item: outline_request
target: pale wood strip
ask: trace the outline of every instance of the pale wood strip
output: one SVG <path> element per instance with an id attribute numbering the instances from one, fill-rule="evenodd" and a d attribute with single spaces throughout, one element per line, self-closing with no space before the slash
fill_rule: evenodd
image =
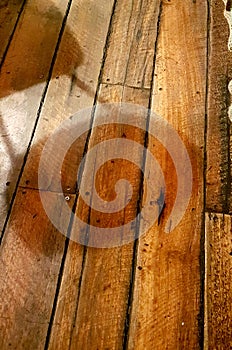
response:
<path id="1" fill-rule="evenodd" d="M 163 2 L 156 56 L 155 80 L 152 103 L 152 110 L 172 124 L 184 142 L 192 163 L 193 173 L 193 187 L 191 199 L 181 222 L 171 233 L 165 233 L 164 229 L 174 203 L 178 184 L 174 166 L 167 154 L 153 138 L 149 137 L 149 149 L 158 159 L 165 176 L 166 186 L 165 206 L 159 221 L 139 240 L 137 263 L 135 267 L 135 279 L 128 345 L 128 349 L 144 349 L 144 343 L 147 349 L 199 349 L 202 342 L 202 324 L 200 311 L 200 240 L 202 228 L 203 193 L 203 158 L 206 80 L 207 14 L 207 9 L 205 1 L 189 2 L 177 1 Z M 149 163 L 146 167 L 147 176 L 149 173 Z"/>
<path id="2" fill-rule="evenodd" d="M 1 161 L 0 172 L 0 229 L 2 229 L 10 203 L 23 162 L 23 159 L 32 135 L 32 131 L 37 117 L 37 113 L 46 83 L 52 59 L 60 31 L 68 0 L 62 1 L 58 0 L 50 1 L 44 1 L 37 0 L 27 2 L 19 22 L 2 68 L 0 79 L 0 157 Z M 66 70 L 66 64 L 63 69 Z"/>
<path id="3" fill-rule="evenodd" d="M 207 339 L 207 343 L 204 349 L 230 349 L 232 346 L 232 320 L 231 316 L 232 312 L 232 223 L 231 216 L 217 213 L 206 213 L 205 217 L 206 247 L 206 262 L 205 295 L 206 303 L 205 326 L 205 338 Z"/>
<path id="4" fill-rule="evenodd" d="M 114 84 L 125 84 L 130 86 L 149 89 L 151 84 L 155 40 L 156 36 L 159 7 L 160 0 L 148 0 L 142 1 L 127 1 L 122 4 L 120 1 L 116 8 L 112 31 L 103 74 L 103 82 L 108 82 Z"/>
<path id="5" fill-rule="evenodd" d="M 232 77 L 232 55 L 228 50 L 229 27 L 224 16 L 224 5 L 223 1 L 212 1 L 210 4 L 210 31 L 209 70 L 208 74 L 209 78 L 208 106 L 207 149 L 207 171 L 206 175 L 207 183 L 207 195 L 206 202 L 207 210 L 227 213 L 231 211 L 231 174 L 230 145 L 230 134 L 231 134 L 228 116 L 228 110 L 230 103 L 230 95 L 228 89 L 228 84 Z"/>
<path id="6" fill-rule="evenodd" d="M 0 311 L 0 348 L 3 349 L 11 348 L 16 349 L 43 349 L 45 341 L 52 308 L 52 301 L 54 297 L 61 260 L 63 254 L 64 248 L 65 237 L 55 229 L 43 209 L 38 191 L 27 189 L 19 189 L 9 223 L 0 251 L 0 278 L 1 282 L 0 287 L 1 296 Z M 67 231 L 69 223 L 63 215 L 64 203 L 63 193 L 59 195 L 48 193 L 48 199 L 56 196 L 56 204 L 53 208 L 53 214 L 60 216 L 60 222 Z M 70 197 L 69 205 L 73 206 L 74 198 Z"/>

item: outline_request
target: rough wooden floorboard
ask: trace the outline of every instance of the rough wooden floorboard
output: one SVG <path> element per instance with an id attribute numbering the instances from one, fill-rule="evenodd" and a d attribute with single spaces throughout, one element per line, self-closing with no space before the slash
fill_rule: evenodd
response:
<path id="1" fill-rule="evenodd" d="M 37 114 L 49 74 L 51 63 L 61 28 L 68 1 L 36 1 L 28 1 L 21 16 L 2 68 L 0 78 L 0 128 L 1 132 L 0 137 L 0 155 L 1 163 L 0 174 L 1 178 L 0 189 L 0 230 L 2 231 L 21 169 L 24 162 L 24 157 L 31 139 L 37 118 Z M 67 69 L 66 65 L 63 69 Z"/>
<path id="2" fill-rule="evenodd" d="M 210 350 L 217 349 L 228 349 L 232 348 L 232 320 L 231 316 L 232 308 L 232 224 L 231 216 L 217 213 L 206 213 L 205 216 L 206 221 L 205 225 L 206 237 L 206 256 L 205 301 L 206 306 L 205 323 L 205 340 L 206 338 L 205 348 Z"/>
<path id="3" fill-rule="evenodd" d="M 128 349 L 144 349 L 144 341 L 147 349 L 199 349 L 203 341 L 203 323 L 198 321 L 201 317 L 200 312 L 200 239 L 202 231 L 203 193 L 203 162 L 206 84 L 207 32 L 207 7 L 205 1 L 189 2 L 179 1 L 163 2 L 160 23 L 155 66 L 155 75 L 152 100 L 152 110 L 165 119 L 175 128 L 183 141 L 191 159 L 193 175 L 193 182 L 192 195 L 188 206 L 179 225 L 171 233 L 165 233 L 165 227 L 176 198 L 178 183 L 175 167 L 168 153 L 157 140 L 149 136 L 148 148 L 157 158 L 164 173 L 166 186 L 165 207 L 161 214 L 160 220 L 142 237 L 138 243 L 137 259 L 134 271 L 134 285 L 129 332 Z M 145 177 L 149 175 L 150 163 L 146 162 Z M 172 150 L 176 147 L 173 139 Z M 183 170 L 187 164 L 182 164 Z"/>

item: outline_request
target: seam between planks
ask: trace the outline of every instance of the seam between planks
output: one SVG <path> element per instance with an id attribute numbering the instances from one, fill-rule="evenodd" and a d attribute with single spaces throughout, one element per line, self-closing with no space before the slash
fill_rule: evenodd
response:
<path id="1" fill-rule="evenodd" d="M 101 82 L 101 85 L 108 86 L 115 86 L 115 87 L 119 86 L 133 89 L 143 91 L 150 91 L 150 88 L 144 87 L 133 86 L 133 85 L 121 83 L 120 82 L 116 83 L 106 82 Z"/>
<path id="2" fill-rule="evenodd" d="M 3 54 L 2 57 L 0 64 L 0 72 L 1 74 L 1 70 L 4 63 L 10 46 L 15 33 L 17 27 L 21 16 L 27 1 L 28 0 L 24 0 L 18 13 L 18 15 L 15 24 L 11 33 L 9 37 L 9 39 L 7 45 Z"/>
<path id="3" fill-rule="evenodd" d="M 137 261 L 138 243 L 138 239 L 134 240 L 133 253 L 131 272 L 131 277 L 129 291 L 126 316 L 124 326 L 123 350 L 127 350 L 128 346 L 129 335 L 131 318 L 131 311 L 133 302 L 134 286 L 135 277 Z M 162 11 L 162 1 L 160 1 L 158 18 L 157 23 L 157 31 L 156 38 L 154 46 L 155 47 L 154 52 L 152 72 L 150 91 L 150 94 L 148 104 L 148 110 L 150 111 L 152 103 L 152 94 L 153 90 L 155 73 L 156 61 L 156 56 L 159 37 Z M 139 197 L 137 203 L 137 212 L 136 216 L 138 216 L 142 203 L 144 187 L 144 176 L 142 171 L 141 179 L 140 184 Z M 146 164 L 146 156 L 147 152 L 146 151 L 148 144 L 148 131 L 146 131 L 144 142 L 144 148 L 145 146 L 142 168 L 144 171 Z M 150 118 L 150 112 L 148 112 L 148 116 L 146 124 L 146 130 L 150 129 L 149 128 Z M 140 226 L 140 222 L 138 222 L 137 229 L 135 234 L 137 238 L 139 232 Z"/>
<path id="4" fill-rule="evenodd" d="M 230 212 L 230 208 L 231 190 L 231 165 L 230 139 L 230 125 L 231 123 L 228 117 L 227 118 L 227 163 L 227 177 L 225 193 L 225 205 L 226 207 L 224 211 L 225 212 L 228 214 Z M 227 111 L 228 111 L 231 104 L 231 95 L 228 89 L 227 92 L 227 96 L 226 103 Z M 230 79 L 228 79 L 228 65 L 227 67 L 227 86 L 229 85 Z"/>
<path id="5" fill-rule="evenodd" d="M 47 80 L 41 99 L 39 107 L 37 113 L 37 115 L 34 126 L 28 146 L 26 151 L 21 169 L 17 180 L 14 192 L 12 196 L 12 197 L 7 215 L 4 224 L 0 238 L 0 245 L 1 245 L 10 216 L 18 189 L 21 178 L 26 164 L 32 143 L 36 130 L 39 120 L 45 99 L 47 93 L 53 70 L 57 55 L 60 45 L 69 13 L 71 8 L 72 0 L 69 0 L 65 14 L 62 23 L 57 42 L 53 56 L 51 62 L 50 68 L 48 74 Z"/>
<path id="6" fill-rule="evenodd" d="M 209 92 L 209 62 L 211 52 L 210 51 L 210 35 L 211 21 L 210 0 L 207 0 L 207 49 L 206 60 L 207 58 L 206 67 L 206 82 L 205 105 L 205 117 L 204 140 L 204 156 L 203 179 L 203 199 L 202 232 L 200 246 L 200 303 L 199 326 L 199 344 L 201 349 L 208 350 L 208 328 L 207 305 L 207 292 L 206 294 L 207 286 L 207 240 L 205 226 L 205 216 L 207 201 L 206 191 L 207 189 L 207 177 L 206 179 L 207 171 L 207 146 L 208 124 L 208 114 Z"/>

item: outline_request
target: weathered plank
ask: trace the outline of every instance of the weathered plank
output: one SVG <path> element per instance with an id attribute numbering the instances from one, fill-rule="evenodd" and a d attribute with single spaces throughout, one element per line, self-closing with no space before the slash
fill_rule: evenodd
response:
<path id="1" fill-rule="evenodd" d="M 45 341 L 52 308 L 52 301 L 54 297 L 61 260 L 63 254 L 65 237 L 54 228 L 43 209 L 38 191 L 23 189 L 19 189 L 16 200 L 2 245 L 0 249 L 0 278 L 1 282 L 0 287 L 1 296 L 0 311 L 0 348 L 3 349 L 11 348 L 16 349 L 43 349 Z M 68 230 L 68 225 L 67 221 L 63 221 L 63 194 L 60 194 L 53 211 L 60 216 L 60 223 L 64 225 L 64 229 Z M 49 193 L 48 200 L 56 194 Z M 73 204 L 73 197 L 68 203 Z"/>
<path id="2" fill-rule="evenodd" d="M 23 8 L 25 2 L 23 0 L 23 2 L 12 0 L 2 0 L 0 6 L 0 44 L 1 42 L 0 49 L 0 65 L 1 63 L 7 49 L 16 24 Z"/>
<path id="3" fill-rule="evenodd" d="M 38 165 L 43 147 L 47 139 L 61 123 L 77 112 L 93 105 L 101 64 L 112 8 L 113 1 L 112 0 L 104 4 L 102 2 L 90 0 L 80 0 L 73 2 L 67 22 L 67 26 L 62 39 L 56 62 L 53 69 L 52 79 L 50 82 L 45 102 L 43 107 L 31 150 L 27 162 L 21 183 L 22 186 L 28 186 L 32 188 L 38 188 Z M 79 139 L 78 139 L 66 156 L 64 164 L 62 168 L 62 182 L 64 189 L 68 188 L 70 192 L 75 193 L 77 177 L 77 169 L 83 154 L 85 143 L 86 133 Z M 57 182 L 58 181 L 56 172 L 48 175 L 47 183 L 50 190 L 56 191 L 58 187 Z M 58 152 L 59 144 L 57 144 L 56 152 Z"/>
<path id="4" fill-rule="evenodd" d="M 0 149 L 0 157 L 1 161 L 0 174 L 0 229 L 2 230 L 3 225 L 21 168 L 23 163 L 23 159 L 30 140 L 37 116 L 37 112 L 42 97 L 49 71 L 68 1 L 57 1 L 28 1 L 21 16 L 16 30 L 1 71 L 0 82 Z M 70 48 L 74 43 L 69 41 Z"/>
<path id="5" fill-rule="evenodd" d="M 130 284 L 131 269 L 133 258 L 133 242 L 126 245 L 124 243 L 128 235 L 124 231 L 123 226 L 134 219 L 137 213 L 137 202 L 139 197 L 139 193 L 141 177 L 140 169 L 127 161 L 119 159 L 107 162 L 97 176 L 95 184 L 99 195 L 106 200 L 112 200 L 114 197 L 114 185 L 120 179 L 128 179 L 133 189 L 133 196 L 127 205 L 127 192 L 118 194 L 124 198 L 124 209 L 114 214 L 107 214 L 96 211 L 92 209 L 89 215 L 89 225 L 105 228 L 105 238 L 101 241 L 103 248 L 112 238 L 107 230 L 112 227 L 118 227 L 118 233 L 122 243 L 118 242 L 115 248 L 110 248 L 100 249 L 87 247 L 86 259 L 82 279 L 78 308 L 71 340 L 71 348 L 75 349 L 81 346 L 90 349 L 94 347 L 116 349 L 121 349 L 123 346 L 125 321 L 127 312 L 127 306 Z M 90 140 L 90 149 L 96 144 L 101 143 L 109 138 L 122 137 L 143 145 L 145 133 L 132 127 L 107 125 L 106 127 L 98 128 L 94 131 Z M 125 87 L 121 102 L 137 103 L 145 106 L 148 104 L 149 92 Z M 136 150 L 131 147 L 130 152 L 131 159 L 140 163 L 142 168 L 142 159 L 141 154 L 136 154 Z M 89 244 L 98 246 L 99 242 L 90 228 L 89 236 L 92 234 Z M 81 217 L 84 215 L 87 219 L 87 208 L 82 208 L 81 203 L 77 210 L 77 214 Z M 104 145 L 101 150 L 102 155 L 107 154 L 109 145 Z M 88 175 L 91 182 L 91 175 L 86 164 L 83 176 Z M 119 147 L 123 150 L 123 146 L 119 142 Z M 135 227 L 130 230 L 135 234 Z M 73 230 L 75 232 L 76 227 L 74 225 Z M 112 101 L 110 95 L 108 100 Z M 121 86 L 121 93 L 123 89 Z M 126 148 L 124 152 L 126 155 Z"/>
<path id="6" fill-rule="evenodd" d="M 203 156 L 205 107 L 207 40 L 207 9 L 205 1 L 187 2 L 179 1 L 163 2 L 160 23 L 160 28 L 156 56 L 155 80 L 152 103 L 152 110 L 172 124 L 182 139 L 188 152 L 192 164 L 193 176 L 193 184 L 192 195 L 188 206 L 179 225 L 171 233 L 164 233 L 165 226 L 176 197 L 178 182 L 175 172 L 175 167 L 167 153 L 153 137 L 149 136 L 148 148 L 158 159 L 164 173 L 166 185 L 165 206 L 158 224 L 154 225 L 139 241 L 137 262 L 134 273 L 135 281 L 129 332 L 128 349 L 144 349 L 144 343 L 147 349 L 199 349 L 202 323 L 199 324 L 200 308 L 200 241 L 202 226 L 203 194 Z M 149 177 L 149 163 L 147 163 L 145 175 Z M 173 139 L 173 148 L 177 147 Z M 185 164 L 182 164 L 184 173 Z"/>
<path id="7" fill-rule="evenodd" d="M 206 221 L 205 225 L 206 237 L 206 266 L 205 289 L 205 303 L 206 307 L 205 320 L 205 337 L 206 341 L 205 345 L 205 349 L 230 349 L 232 346 L 232 320 L 231 316 L 232 310 L 232 231 L 231 216 L 222 214 L 212 213 L 206 213 Z"/>
<path id="8" fill-rule="evenodd" d="M 99 249 L 87 247 L 80 277 L 80 266 L 76 266 L 76 273 L 74 264 L 69 264 L 73 257 L 80 255 L 78 245 L 71 244 L 68 249 L 66 262 L 51 335 L 50 344 L 51 349 L 68 347 L 72 349 L 83 348 L 87 349 L 98 348 L 122 349 L 124 341 L 124 330 L 127 312 L 127 307 L 130 285 L 130 279 L 133 256 L 133 242 L 127 245 L 104 249 Z M 149 89 L 142 89 L 130 88 L 123 86 L 128 75 L 124 65 L 133 66 L 134 74 L 130 76 L 130 85 L 137 87 L 138 81 L 146 81 L 148 87 L 152 74 L 152 67 L 156 36 L 159 7 L 159 2 L 147 1 L 143 2 L 137 1 L 118 1 L 115 9 L 108 49 L 106 56 L 106 62 L 103 68 L 103 81 L 107 84 L 102 84 L 98 96 L 98 102 L 129 102 L 148 106 L 150 93 Z M 100 171 L 96 180 L 96 186 L 98 190 L 98 194 L 107 200 L 112 200 L 112 189 L 117 180 L 123 178 L 128 178 L 134 189 L 133 197 L 124 212 L 120 212 L 115 216 L 111 216 L 91 210 L 79 199 L 77 209 L 77 215 L 86 220 L 93 226 L 112 227 L 125 224 L 136 216 L 141 176 L 140 170 L 136 168 L 131 164 L 116 161 L 107 163 Z M 108 125 L 104 127 L 99 127 L 92 132 L 89 143 L 89 151 L 95 144 L 100 144 L 105 140 L 117 137 L 131 139 L 141 144 L 144 142 L 145 133 L 129 127 L 113 125 Z M 131 38 L 141 31 L 140 44 L 146 48 L 143 57 L 147 57 L 148 63 L 142 68 L 136 53 L 137 42 Z M 145 15 L 144 20 L 137 20 L 139 5 L 143 6 L 143 13 L 147 10 L 149 21 Z M 67 289 L 67 280 L 71 284 L 78 284 L 81 277 L 80 290 Z M 89 176 L 90 183 L 92 175 L 88 171 L 87 164 L 82 177 Z M 135 23 L 127 28 L 123 23 L 133 22 L 136 17 Z M 106 145 L 100 154 L 107 153 L 108 149 Z M 128 37 L 129 45 L 125 44 L 123 37 Z M 150 41 L 145 45 L 149 29 Z M 126 203 L 126 193 L 121 193 L 124 198 Z M 74 313 L 70 314 L 70 303 Z M 75 237 L 75 227 L 74 225 L 72 233 Z M 144 159 L 140 158 L 141 165 Z M 129 50 L 134 54 L 129 55 Z"/>
<path id="9" fill-rule="evenodd" d="M 124 84 L 130 86 L 141 88 L 150 88 L 152 76 L 152 72 L 154 51 L 154 33 L 156 32 L 159 9 L 157 5 L 161 1 L 153 1 L 148 0 L 144 1 L 126 1 L 121 8 L 119 5 L 116 9 L 113 26 L 108 49 L 102 81 L 106 83 L 117 84 Z M 112 64 L 112 56 L 113 60 L 114 64 Z"/>
<path id="10" fill-rule="evenodd" d="M 38 172 L 38 163 L 43 145 L 46 139 L 62 121 L 77 110 L 93 104 L 98 77 L 100 72 L 101 62 L 111 14 L 113 1 L 106 5 L 99 1 L 82 1 L 74 2 L 70 10 L 66 28 L 61 42 L 53 72 L 41 116 L 41 120 L 35 134 L 35 139 L 31 147 L 31 153 L 21 183 L 24 189 L 20 189 L 16 196 L 16 201 L 4 237 L 1 255 L 4 265 L 8 265 L 8 282 L 2 285 L 2 292 L 9 295 L 2 301 L 2 307 L 5 311 L 2 320 L 8 319 L 8 324 L 2 328 L 2 341 L 5 347 L 9 342 L 14 346 L 18 344 L 19 348 L 38 349 L 43 348 L 46 340 L 61 262 L 64 251 L 64 237 L 54 229 L 45 214 L 36 189 Z M 31 229 L 33 222 L 26 214 L 26 209 L 30 210 L 37 209 L 41 216 L 41 220 Z M 32 105 L 31 108 L 35 108 L 37 96 L 33 87 L 26 93 L 27 103 Z M 19 233 L 18 245 L 14 244 L 15 224 Z M 24 197 L 19 194 L 23 191 L 30 193 L 28 201 L 22 201 Z M 17 295 L 23 296 L 17 300 L 10 305 L 9 299 Z M 59 214 L 60 199 L 54 209 L 54 213 Z M 38 52 L 40 43 L 35 41 L 33 50 Z M 34 253 L 32 258 L 28 251 L 34 243 Z M 66 220 L 63 224 L 65 230 L 69 223 L 66 216 Z M 47 196 L 58 196 L 54 192 L 49 192 Z M 17 322 L 14 322 L 14 314 L 17 310 Z M 23 244 L 29 247 L 26 251 L 22 249 Z M 75 185 L 76 174 L 73 178 L 69 176 Z M 46 7 L 44 3 L 40 11 L 45 11 Z M 82 258 L 82 247 L 79 247 L 81 260 Z M 12 259 L 15 259 L 15 264 L 11 264 Z M 31 259 L 25 258 L 28 253 Z M 18 283 L 18 275 L 22 276 Z M 44 243 L 50 236 L 50 241 Z M 66 174 L 70 171 L 67 166 Z M 11 99 L 8 106 L 12 106 Z M 33 274 L 37 275 L 33 281 Z M 36 100 L 30 100 L 33 96 Z M 49 255 L 45 252 L 49 249 Z M 12 250 L 14 257 L 10 254 Z M 45 243 L 44 252 L 42 249 Z M 27 297 L 30 292 L 31 297 Z M 43 303 L 43 298 L 47 299 Z M 81 146 L 83 151 L 83 142 Z M 1 275 L 1 279 L 5 276 Z"/>
<path id="11" fill-rule="evenodd" d="M 208 109 L 207 113 L 208 117 L 207 136 L 207 171 L 206 175 L 207 185 L 207 192 L 206 205 L 208 211 L 212 211 L 228 213 L 231 209 L 231 171 L 230 148 L 230 127 L 228 117 L 228 109 L 231 102 L 228 88 L 228 84 L 232 77 L 232 55 L 228 50 L 228 46 L 229 30 L 227 22 L 223 14 L 225 6 L 223 2 L 214 0 L 210 2 L 211 6 L 210 27 L 210 39 L 208 83 Z"/>

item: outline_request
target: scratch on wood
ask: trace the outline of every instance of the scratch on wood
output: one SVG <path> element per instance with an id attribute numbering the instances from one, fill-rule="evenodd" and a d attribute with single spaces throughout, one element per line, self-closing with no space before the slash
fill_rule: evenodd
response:
<path id="1" fill-rule="evenodd" d="M 77 81 L 76 73 L 74 70 L 72 74 L 70 88 L 69 95 L 72 95 L 73 90 L 75 85 Z"/>

